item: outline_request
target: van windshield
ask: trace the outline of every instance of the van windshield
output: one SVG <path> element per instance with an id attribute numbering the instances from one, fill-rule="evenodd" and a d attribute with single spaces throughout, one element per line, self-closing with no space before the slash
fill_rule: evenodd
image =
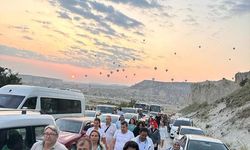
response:
<path id="1" fill-rule="evenodd" d="M 21 103 L 23 100 L 25 96 L 16 95 L 0 94 L 0 108 L 18 108 L 18 107 Z"/>
<path id="2" fill-rule="evenodd" d="M 96 109 L 97 112 L 100 112 L 105 114 L 106 113 L 112 113 L 110 114 L 114 113 L 115 109 L 115 107 L 99 106 L 97 106 Z"/>
<path id="3" fill-rule="evenodd" d="M 161 112 L 161 107 L 156 105 L 151 105 L 150 107 L 150 111 L 155 112 Z"/>

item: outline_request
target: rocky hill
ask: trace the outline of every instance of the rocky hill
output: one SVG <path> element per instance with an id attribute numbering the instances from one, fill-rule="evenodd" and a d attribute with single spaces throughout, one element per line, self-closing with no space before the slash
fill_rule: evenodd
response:
<path id="1" fill-rule="evenodd" d="M 239 84 L 238 84 L 235 82 L 229 80 L 223 79 L 222 80 L 216 81 L 208 81 L 197 83 L 192 84 L 191 89 L 191 96 L 192 102 L 203 103 L 201 102 L 206 102 L 211 103 L 218 99 L 227 95 L 231 93 L 239 88 Z"/>
<path id="2" fill-rule="evenodd" d="M 237 90 L 225 97 L 218 99 L 210 104 L 206 102 L 200 104 L 194 103 L 183 109 L 181 112 L 187 116 L 193 118 L 195 125 L 204 129 L 208 135 L 221 139 L 229 145 L 232 150 L 250 150 L 250 145 L 249 141 L 250 137 L 250 82 L 248 81 Z"/>
<path id="3" fill-rule="evenodd" d="M 64 88 L 72 88 L 81 90 L 85 94 L 87 99 L 92 101 L 97 100 L 109 100 L 113 102 L 129 101 L 132 99 L 138 101 L 150 103 L 160 103 L 163 105 L 169 105 L 179 107 L 184 107 L 195 102 L 200 103 L 205 102 L 211 103 L 215 100 L 223 97 L 233 92 L 239 88 L 239 82 L 240 82 L 246 79 L 246 77 L 250 76 L 250 71 L 245 73 L 237 73 L 235 77 L 236 81 L 232 81 L 224 79 L 217 81 L 209 81 L 193 83 L 187 82 L 162 82 L 149 80 L 145 80 L 129 87 L 125 86 L 109 85 L 83 84 L 79 83 L 67 82 L 57 79 L 40 77 L 23 75 L 22 78 L 23 78 L 22 82 L 25 84 L 55 87 Z"/>

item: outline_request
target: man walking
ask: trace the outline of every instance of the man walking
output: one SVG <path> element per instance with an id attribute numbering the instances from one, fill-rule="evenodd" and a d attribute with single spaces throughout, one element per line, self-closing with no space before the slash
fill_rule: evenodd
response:
<path id="1" fill-rule="evenodd" d="M 116 130 L 116 131 L 113 138 L 112 143 L 111 150 L 120 150 L 124 147 L 125 143 L 129 141 L 133 138 L 134 138 L 134 136 L 133 132 L 129 131 L 128 128 L 128 124 L 125 120 L 124 122 L 121 122 L 121 128 L 120 130 Z"/>
<path id="2" fill-rule="evenodd" d="M 135 141 L 139 146 L 139 150 L 154 150 L 154 145 L 151 139 L 151 138 L 148 137 L 148 129 L 146 128 L 141 128 L 138 136 L 132 139 L 132 141 Z"/>
<path id="3" fill-rule="evenodd" d="M 110 146 L 112 143 L 112 139 L 116 131 L 116 127 L 115 124 L 112 123 L 112 119 L 110 115 L 107 115 L 106 118 L 106 123 L 101 124 L 101 128 L 104 132 L 106 136 L 106 142 L 108 147 L 110 147 Z"/>

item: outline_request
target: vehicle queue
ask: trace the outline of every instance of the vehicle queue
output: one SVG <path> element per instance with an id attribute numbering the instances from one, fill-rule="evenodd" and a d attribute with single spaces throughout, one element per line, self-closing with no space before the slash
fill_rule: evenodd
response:
<path id="1" fill-rule="evenodd" d="M 29 86 L 12 86 L 0 88 L 0 97 L 1 103 L 0 116 L 0 150 L 10 150 L 14 149 L 23 150 L 30 149 L 34 150 L 47 149 L 61 150 L 66 149 L 79 150 L 83 149 L 90 150 L 121 150 L 125 149 L 144 150 L 156 150 L 160 149 L 177 150 L 228 150 L 228 148 L 224 143 L 217 139 L 207 137 L 202 129 L 193 127 L 193 122 L 191 118 L 176 117 L 161 113 L 160 105 L 152 105 L 154 109 L 150 109 L 150 105 L 143 103 L 137 103 L 134 107 L 118 108 L 112 105 L 97 105 L 95 110 L 85 110 L 85 103 L 84 96 L 76 91 L 52 89 Z M 173 139 L 173 145 L 167 145 L 163 142 L 170 138 L 169 137 Z M 62 97 L 63 93 L 67 95 L 67 99 Z M 6 107 L 15 104 L 15 107 Z M 75 110 L 74 106 L 78 107 Z M 149 111 L 154 110 L 159 112 Z"/>

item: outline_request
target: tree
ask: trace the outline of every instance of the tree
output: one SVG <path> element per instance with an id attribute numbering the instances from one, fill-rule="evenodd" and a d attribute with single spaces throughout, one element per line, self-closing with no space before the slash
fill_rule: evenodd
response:
<path id="1" fill-rule="evenodd" d="M 4 68 L 0 66 L 0 87 L 1 87 L 8 84 L 21 84 L 21 78 L 18 77 L 18 73 L 12 73 L 11 69 L 7 68 Z"/>

